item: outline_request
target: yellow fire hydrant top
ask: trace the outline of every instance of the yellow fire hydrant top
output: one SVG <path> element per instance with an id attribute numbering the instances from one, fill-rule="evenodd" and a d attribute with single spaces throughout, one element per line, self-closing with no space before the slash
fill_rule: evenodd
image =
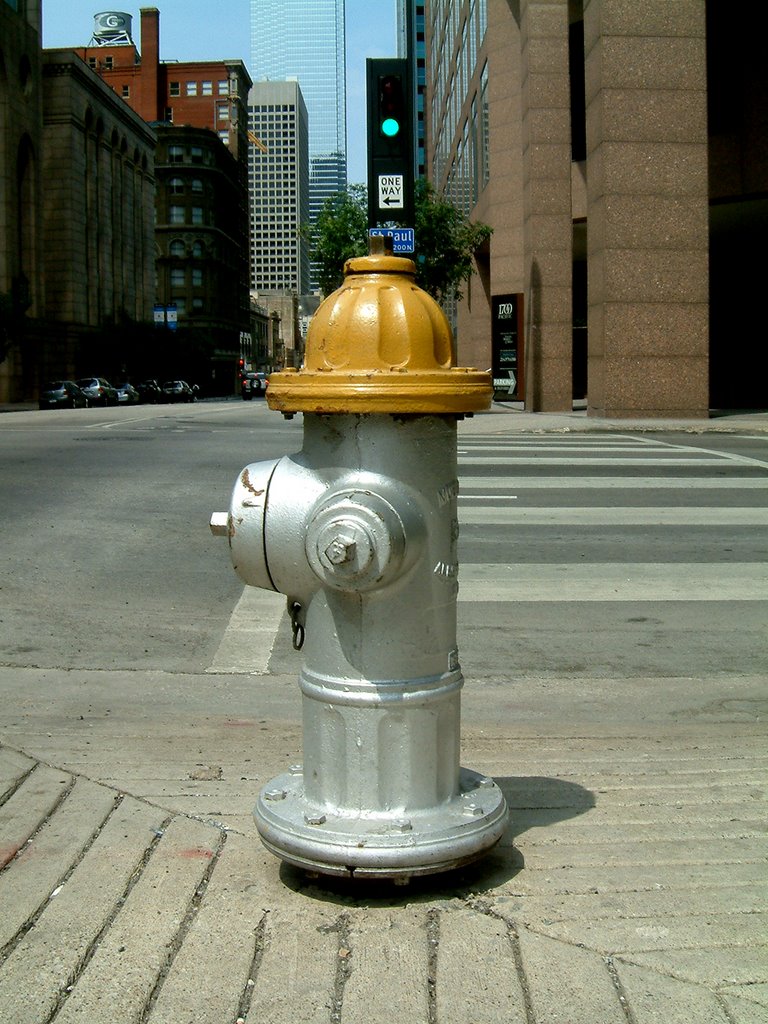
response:
<path id="1" fill-rule="evenodd" d="M 456 414 L 485 410 L 490 406 L 492 395 L 490 374 L 474 369 L 454 366 L 453 342 L 451 329 L 439 305 L 415 283 L 415 265 L 412 260 L 385 255 L 373 255 L 347 260 L 343 285 L 323 301 L 311 321 L 306 341 L 305 364 L 300 370 L 289 368 L 270 376 L 267 398 L 270 408 L 285 412 L 346 413 Z"/>

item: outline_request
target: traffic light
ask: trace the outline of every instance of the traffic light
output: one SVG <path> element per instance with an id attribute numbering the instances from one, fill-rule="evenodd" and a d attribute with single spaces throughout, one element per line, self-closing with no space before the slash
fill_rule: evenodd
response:
<path id="1" fill-rule="evenodd" d="M 378 125 L 380 134 L 389 140 L 398 141 L 404 130 L 406 114 L 402 76 L 394 74 L 387 74 L 378 77 Z"/>
<path id="2" fill-rule="evenodd" d="M 397 223 L 403 226 L 413 226 L 413 167 L 412 94 L 408 60 L 400 58 L 367 59 L 366 66 L 367 79 L 368 147 L 368 205 L 369 227 L 387 223 Z"/>

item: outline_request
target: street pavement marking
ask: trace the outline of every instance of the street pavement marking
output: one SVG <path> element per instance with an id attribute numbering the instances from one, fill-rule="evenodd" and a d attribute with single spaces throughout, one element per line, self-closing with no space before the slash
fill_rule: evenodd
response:
<path id="1" fill-rule="evenodd" d="M 486 506 L 464 507 L 460 510 L 460 523 L 467 525 L 532 525 L 536 526 L 557 525 L 626 527 L 631 526 L 653 526 L 768 527 L 768 508 L 731 507 L 725 508 L 690 507 L 628 507 L 606 506 L 585 508 L 555 507 Z"/>
<path id="2" fill-rule="evenodd" d="M 262 674 L 266 672 L 279 625 L 286 608 L 285 595 L 246 586 L 234 610 L 213 661 L 206 671 L 210 673 L 236 673 L 249 672 Z"/>
<path id="3" fill-rule="evenodd" d="M 462 479 L 459 500 L 473 499 L 479 496 L 467 492 L 481 489 L 496 492 L 496 496 L 502 497 L 505 490 L 572 489 L 584 490 L 593 489 L 619 490 L 624 489 L 657 490 L 665 489 L 686 490 L 726 490 L 730 492 L 743 489 L 768 490 L 768 477 L 661 477 L 620 476 L 600 477 L 517 477 L 511 481 L 509 477 L 478 477 L 465 475 Z"/>
<path id="4" fill-rule="evenodd" d="M 458 460 L 459 465 L 534 465 L 539 467 L 548 466 L 573 466 L 577 461 L 579 466 L 653 466 L 657 468 L 693 466 L 717 466 L 723 469 L 727 467 L 726 461 L 721 458 L 699 457 L 665 457 L 661 455 L 654 458 L 645 458 L 646 448 L 643 456 L 633 457 L 615 457 L 609 454 L 604 457 L 579 457 L 576 461 L 572 454 L 555 457 L 537 455 L 533 456 L 490 456 L 486 457 L 477 455 L 460 456 Z"/>
<path id="5" fill-rule="evenodd" d="M 459 602 L 518 602 L 717 601 L 768 601 L 768 563 L 609 563 L 523 563 L 518 565 L 462 563 L 459 569 Z"/>
<path id="6" fill-rule="evenodd" d="M 611 444 L 601 443 L 591 444 L 582 442 L 565 444 L 559 443 L 550 443 L 542 444 L 532 440 L 528 442 L 501 442 L 471 445 L 464 443 L 459 447 L 459 454 L 464 455 L 470 450 L 496 452 L 519 451 L 554 452 L 611 452 L 649 452 L 668 453 L 681 450 L 689 452 L 695 452 L 699 450 L 687 447 L 680 449 L 665 445 L 645 446 L 641 448 L 634 444 L 620 443 Z"/>

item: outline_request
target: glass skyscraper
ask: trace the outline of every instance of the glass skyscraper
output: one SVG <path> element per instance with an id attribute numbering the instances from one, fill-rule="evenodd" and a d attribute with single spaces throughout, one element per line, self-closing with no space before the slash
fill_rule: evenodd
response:
<path id="1" fill-rule="evenodd" d="M 309 193 L 309 213 L 311 222 L 316 218 L 326 198 L 346 188 L 346 68 L 345 59 L 344 0 L 250 0 L 251 61 L 250 68 L 253 81 L 297 79 L 306 104 L 309 126 L 310 186 Z"/>

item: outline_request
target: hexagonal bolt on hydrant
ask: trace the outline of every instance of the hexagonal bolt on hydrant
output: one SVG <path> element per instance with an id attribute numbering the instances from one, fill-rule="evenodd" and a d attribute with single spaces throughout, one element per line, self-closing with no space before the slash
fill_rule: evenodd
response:
<path id="1" fill-rule="evenodd" d="M 267 395 L 269 408 L 304 416 L 303 448 L 298 454 L 246 466 L 235 485 L 229 513 L 212 516 L 212 532 L 227 535 L 234 568 L 246 584 L 286 594 L 297 647 L 302 645 L 303 763 L 266 784 L 253 813 L 263 844 L 286 862 L 320 874 L 405 878 L 454 868 L 477 858 L 500 839 L 508 817 L 504 798 L 494 780 L 459 766 L 461 673 L 456 642 L 458 556 L 456 419 L 489 406 L 492 392 L 488 374 L 454 366 L 451 331 L 439 306 L 414 283 L 415 265 L 408 259 L 376 255 L 347 261 L 344 285 L 321 304 L 309 327 L 304 368 L 272 374 Z"/>

